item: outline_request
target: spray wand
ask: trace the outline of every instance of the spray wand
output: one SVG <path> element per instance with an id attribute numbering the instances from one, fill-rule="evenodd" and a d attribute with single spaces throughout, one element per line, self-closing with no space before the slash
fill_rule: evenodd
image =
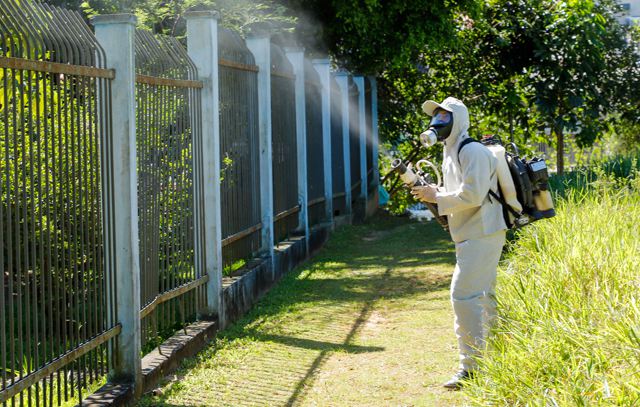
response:
<path id="1" fill-rule="evenodd" d="M 392 170 L 398 172 L 401 180 L 410 188 L 416 186 L 426 186 L 434 183 L 433 179 L 427 172 L 422 169 L 423 165 L 429 167 L 437 177 L 436 185 L 441 187 L 441 180 L 439 172 L 434 164 L 424 159 L 417 162 L 415 167 L 417 171 L 417 173 L 412 170 L 411 164 L 407 165 L 404 164 L 401 159 L 394 159 L 391 164 Z M 439 214 L 436 203 L 424 203 L 432 213 L 439 224 L 448 232 L 448 222 L 447 217 Z"/>

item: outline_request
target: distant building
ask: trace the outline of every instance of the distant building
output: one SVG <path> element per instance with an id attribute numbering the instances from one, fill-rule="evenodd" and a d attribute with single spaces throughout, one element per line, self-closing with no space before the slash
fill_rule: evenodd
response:
<path id="1" fill-rule="evenodd" d="M 622 7 L 622 11 L 619 16 L 618 19 L 620 23 L 628 25 L 636 24 L 640 24 L 640 0 L 621 0 L 620 3 Z"/>

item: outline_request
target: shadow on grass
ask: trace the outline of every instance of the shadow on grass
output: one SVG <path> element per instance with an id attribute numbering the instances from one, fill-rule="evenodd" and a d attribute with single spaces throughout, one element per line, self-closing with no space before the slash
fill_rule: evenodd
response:
<path id="1" fill-rule="evenodd" d="M 310 350 L 329 351 L 338 351 L 356 354 L 363 353 L 384 351 L 384 347 L 362 346 L 346 343 L 336 343 L 324 341 L 319 341 L 303 338 L 272 334 L 267 334 L 257 330 L 249 330 L 246 331 L 247 336 L 249 336 L 260 341 L 276 342 L 288 346 L 293 346 Z"/>
<path id="2" fill-rule="evenodd" d="M 435 224 L 417 224 L 408 220 L 378 216 L 372 223 L 344 228 L 335 233 L 327 245 L 313 260 L 302 265 L 288 274 L 243 318 L 226 330 L 218 334 L 219 339 L 227 343 L 242 338 L 285 345 L 286 350 L 269 352 L 252 357 L 257 370 L 252 375 L 259 375 L 262 379 L 242 383 L 243 391 L 223 394 L 232 405 L 262 404 L 271 405 L 295 405 L 304 399 L 305 392 L 312 387 L 315 378 L 332 353 L 339 352 L 355 354 L 385 351 L 382 347 L 356 345 L 354 340 L 370 317 L 378 302 L 446 289 L 450 283 L 450 272 L 455 261 L 453 247 L 447 235 Z M 316 318 L 325 321 L 317 326 L 306 326 L 306 335 L 313 334 L 313 339 L 273 332 L 273 327 L 260 323 L 274 317 L 286 318 L 297 310 L 310 309 Z M 286 386 L 274 384 L 272 378 L 279 373 L 291 375 L 293 381 Z M 152 405 L 168 405 L 169 392 L 154 398 Z M 357 315 L 349 311 L 340 313 L 345 304 L 353 309 L 353 304 L 362 304 Z M 338 327 L 333 333 L 325 324 L 335 320 Z M 215 357 L 216 351 L 212 344 L 206 355 Z M 319 351 L 312 361 L 306 351 Z M 425 271 L 433 266 L 433 272 Z M 217 401 L 208 399 L 207 404 Z"/>

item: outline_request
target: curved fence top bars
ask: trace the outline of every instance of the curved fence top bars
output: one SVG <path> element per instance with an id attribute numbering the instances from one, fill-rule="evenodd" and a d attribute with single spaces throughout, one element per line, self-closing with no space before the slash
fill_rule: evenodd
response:
<path id="1" fill-rule="evenodd" d="M 295 78 L 294 73 L 293 67 L 289 61 L 281 47 L 272 43 L 271 46 L 271 70 L 273 74 L 280 76 L 287 77 L 292 79 Z"/>
<path id="2" fill-rule="evenodd" d="M 46 4 L 40 4 L 28 2 L 18 2 L 14 0 L 0 0 L 0 12 L 4 16 L 0 21 L 0 40 L 2 44 L 1 57 L 26 58 L 32 60 L 99 68 L 106 68 L 106 60 L 103 50 L 84 21 L 79 13 L 52 7 Z"/>
<path id="3" fill-rule="evenodd" d="M 305 81 L 307 85 L 311 85 L 317 87 L 322 87 L 320 77 L 317 72 L 313 65 L 309 59 L 305 58 L 304 63 Z"/>
<path id="4" fill-rule="evenodd" d="M 231 30 L 224 28 L 219 28 L 218 32 L 219 56 L 220 59 L 226 60 L 245 65 L 255 66 L 255 60 L 252 54 L 247 47 L 244 41 L 239 34 Z"/>
<path id="5" fill-rule="evenodd" d="M 184 49 L 175 38 L 161 35 L 155 35 L 145 30 L 137 29 L 135 38 L 136 58 L 136 70 L 138 74 L 175 79 L 194 80 L 197 78 L 197 71 L 195 66 Z"/>

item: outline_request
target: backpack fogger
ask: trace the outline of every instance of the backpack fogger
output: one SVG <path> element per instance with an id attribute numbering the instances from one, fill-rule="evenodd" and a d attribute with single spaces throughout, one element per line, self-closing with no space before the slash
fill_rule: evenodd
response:
<path id="1" fill-rule="evenodd" d="M 483 137 L 480 143 L 487 147 L 497 159 L 498 194 L 490 189 L 489 194 L 502 204 L 505 222 L 509 228 L 519 228 L 541 219 L 555 217 L 555 211 L 550 191 L 548 189 L 548 173 L 545 159 L 535 157 L 531 159 L 521 158 L 517 147 L 513 142 L 507 145 L 511 151 L 507 151 L 498 137 L 491 135 Z M 458 156 L 464 146 L 477 140 L 469 138 L 462 141 L 458 149 Z"/>

